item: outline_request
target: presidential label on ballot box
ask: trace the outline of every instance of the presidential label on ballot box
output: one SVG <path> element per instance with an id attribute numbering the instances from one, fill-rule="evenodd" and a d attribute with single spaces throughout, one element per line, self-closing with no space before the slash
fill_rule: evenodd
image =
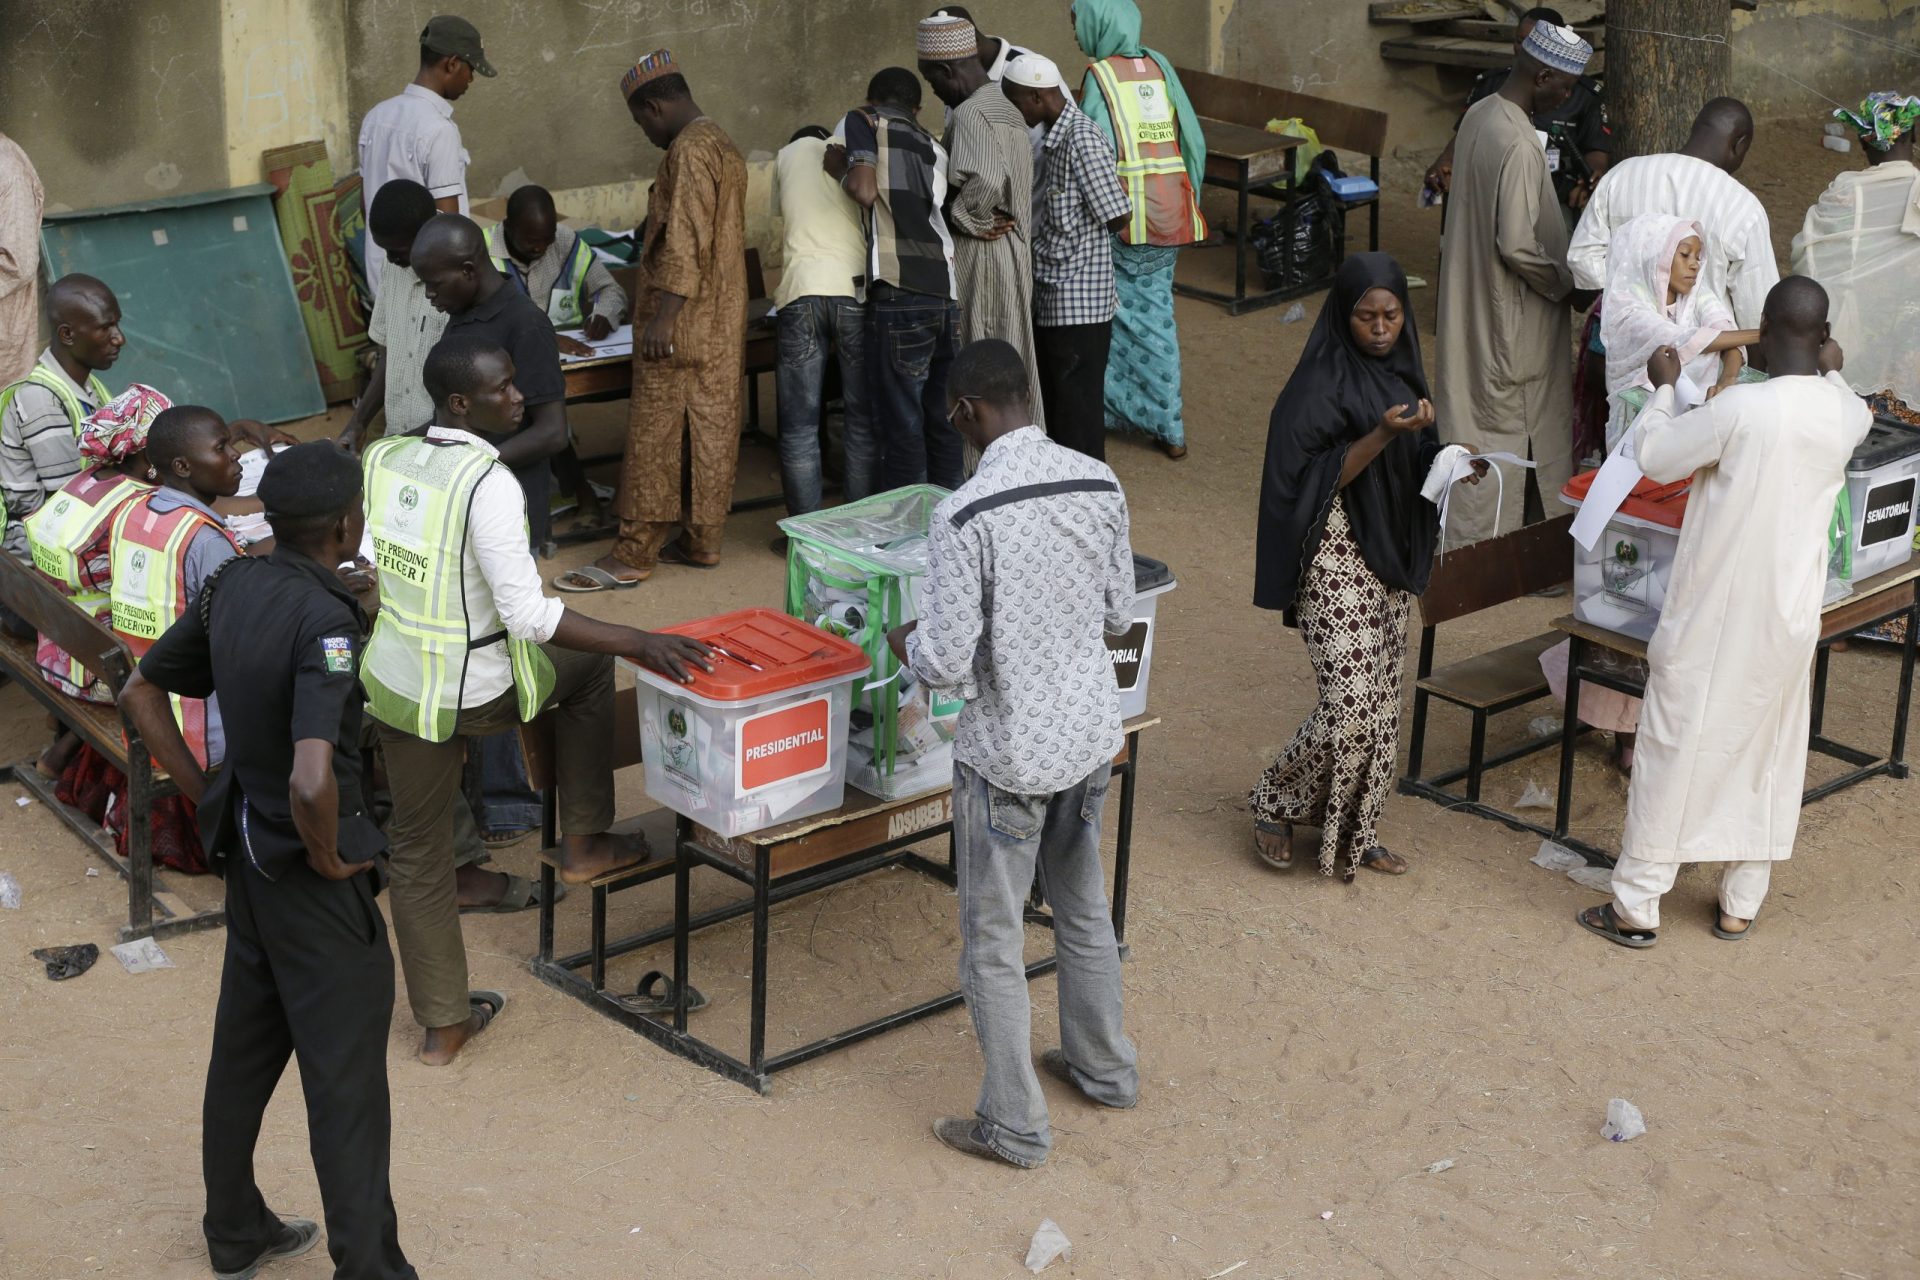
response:
<path id="1" fill-rule="evenodd" d="M 629 665 L 637 677 L 645 787 L 651 799 L 723 836 L 735 836 L 836 809 L 844 799 L 848 730 L 854 684 L 866 674 L 870 663 L 858 645 L 770 610 L 750 609 L 663 629 L 708 643 L 712 650 L 713 672 L 692 671 L 693 681 L 684 685 L 650 669 Z"/>

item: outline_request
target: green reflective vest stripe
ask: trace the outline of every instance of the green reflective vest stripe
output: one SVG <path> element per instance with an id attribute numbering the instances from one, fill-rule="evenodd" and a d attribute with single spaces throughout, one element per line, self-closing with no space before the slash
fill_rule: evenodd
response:
<path id="1" fill-rule="evenodd" d="M 1129 222 L 1119 235 L 1125 244 L 1178 246 L 1202 242 L 1210 234 L 1178 145 L 1178 127 L 1164 75 L 1153 60 L 1116 57 L 1094 61 L 1089 68 L 1106 104 L 1112 124 L 1120 177 L 1132 206 Z"/>
<path id="2" fill-rule="evenodd" d="M 469 651 L 493 643 L 507 644 L 520 719 L 532 720 L 551 694 L 556 680 L 551 663 L 537 645 L 508 637 L 503 631 L 475 637 L 470 630 L 464 588 L 468 524 L 474 495 L 497 459 L 472 445 L 407 436 L 384 439 L 368 447 L 364 456 L 366 503 L 382 604 L 362 661 L 361 678 L 374 719 L 433 743 L 451 739 L 462 703 Z"/>
<path id="3" fill-rule="evenodd" d="M 577 235 L 569 256 L 563 265 L 544 309 L 555 328 L 580 327 L 590 310 L 586 281 L 592 258 L 591 248 Z M 487 233 L 488 252 L 496 268 L 526 291 L 527 279 L 517 262 L 513 261 L 506 247 L 503 223 L 494 225 Z"/>
<path id="4" fill-rule="evenodd" d="M 88 412 L 66 378 L 43 364 L 36 364 L 27 377 L 0 390 L 0 416 L 5 413 L 18 391 L 29 382 L 53 392 L 66 414 L 76 439 Z M 113 397 L 96 375 L 89 373 L 86 392 L 94 399 L 96 406 L 103 405 Z"/>

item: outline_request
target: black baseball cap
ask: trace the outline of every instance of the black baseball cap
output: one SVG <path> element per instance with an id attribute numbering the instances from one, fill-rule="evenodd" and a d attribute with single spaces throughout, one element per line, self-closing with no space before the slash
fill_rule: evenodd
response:
<path id="1" fill-rule="evenodd" d="M 470 22 L 457 16 L 441 15 L 430 18 L 419 39 L 421 46 L 439 54 L 458 57 L 468 62 L 477 74 L 493 78 L 497 73 L 485 57 L 479 32 Z"/>

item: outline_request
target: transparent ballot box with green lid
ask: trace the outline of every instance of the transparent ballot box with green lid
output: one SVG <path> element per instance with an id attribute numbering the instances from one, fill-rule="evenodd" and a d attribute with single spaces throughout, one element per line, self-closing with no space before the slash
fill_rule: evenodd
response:
<path id="1" fill-rule="evenodd" d="M 871 664 L 864 680 L 855 686 L 848 750 L 848 782 L 881 799 L 906 798 L 950 785 L 952 777 L 951 743 L 962 702 L 930 696 L 895 659 L 885 640 L 889 631 L 919 617 L 918 592 L 927 569 L 927 542 L 932 512 L 949 491 L 929 484 L 897 489 L 831 509 L 781 520 L 780 527 L 789 537 L 786 613 L 858 645 Z"/>

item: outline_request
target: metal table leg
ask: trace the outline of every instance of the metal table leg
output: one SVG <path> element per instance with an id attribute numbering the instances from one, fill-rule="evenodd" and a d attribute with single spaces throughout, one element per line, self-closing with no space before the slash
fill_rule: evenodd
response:
<path id="1" fill-rule="evenodd" d="M 1556 841 L 1565 840 L 1570 828 L 1578 725 L 1580 682 L 1579 676 L 1585 655 L 1586 642 L 1578 636 L 1571 636 L 1561 747 L 1560 769 L 1553 836 Z"/>
<path id="2" fill-rule="evenodd" d="M 1111 913 L 1116 942 L 1124 945 L 1127 901 L 1130 875 L 1130 861 L 1134 819 L 1135 785 L 1140 736 L 1137 731 L 1127 736 L 1128 759 L 1122 778 L 1116 846 L 1116 856 Z"/>

